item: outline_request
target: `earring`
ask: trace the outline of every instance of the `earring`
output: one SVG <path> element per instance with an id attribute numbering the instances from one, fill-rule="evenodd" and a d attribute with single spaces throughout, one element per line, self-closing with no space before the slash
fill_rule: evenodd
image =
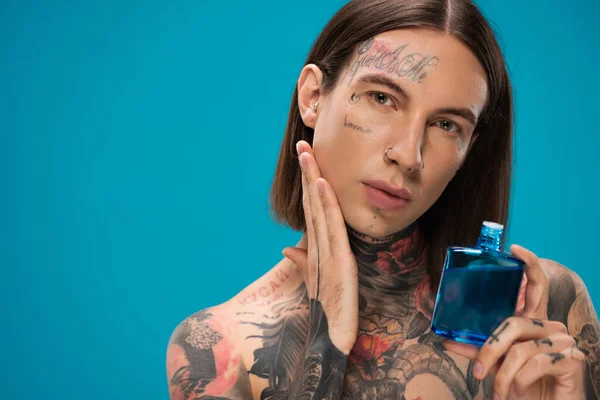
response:
<path id="1" fill-rule="evenodd" d="M 312 106 L 312 110 L 315 112 L 317 112 L 317 108 L 318 108 L 319 101 L 318 101 Z"/>

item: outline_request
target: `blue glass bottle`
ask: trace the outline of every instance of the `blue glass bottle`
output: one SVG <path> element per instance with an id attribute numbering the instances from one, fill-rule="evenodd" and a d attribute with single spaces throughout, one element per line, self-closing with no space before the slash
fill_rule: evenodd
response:
<path id="1" fill-rule="evenodd" d="M 432 330 L 440 336 L 461 342 L 481 346 L 499 325 L 504 320 L 514 314 L 524 270 L 524 262 L 501 251 L 502 245 L 503 225 L 485 221 L 475 247 L 449 247 L 447 253 L 432 319 Z"/>

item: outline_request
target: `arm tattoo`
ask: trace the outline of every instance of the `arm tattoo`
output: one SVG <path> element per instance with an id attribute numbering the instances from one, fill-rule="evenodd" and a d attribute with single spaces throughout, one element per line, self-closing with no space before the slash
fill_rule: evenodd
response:
<path id="1" fill-rule="evenodd" d="M 321 303 L 316 299 L 311 299 L 309 333 L 307 341 L 307 355 L 300 370 L 295 379 L 295 386 L 292 390 L 294 398 L 303 399 L 313 398 L 318 399 L 339 399 L 341 395 L 345 370 L 348 357 L 338 349 L 331 341 L 328 331 L 328 322 Z"/>
<path id="2" fill-rule="evenodd" d="M 295 372 L 305 351 L 305 345 L 308 332 L 308 298 L 305 286 L 303 283 L 292 293 L 288 299 L 277 302 L 272 307 L 273 318 L 269 318 L 268 322 L 253 322 L 245 321 L 241 323 L 255 326 L 262 334 L 250 336 L 247 339 L 260 339 L 263 345 L 254 351 L 254 362 L 248 373 L 268 381 L 267 387 L 261 392 L 261 400 L 276 400 L 289 397 Z"/>
<path id="3" fill-rule="evenodd" d="M 600 324 L 587 290 L 584 290 L 578 294 L 571 308 L 568 318 L 568 329 L 570 334 L 574 336 L 578 347 L 585 356 L 587 373 L 586 386 L 588 398 L 600 398 Z"/>
<path id="4" fill-rule="evenodd" d="M 232 354 L 233 343 L 220 332 L 215 329 L 211 320 L 213 316 L 208 312 L 202 311 L 185 320 L 175 331 L 169 345 L 167 359 L 170 391 L 172 400 L 211 399 L 227 400 L 231 397 L 221 395 L 225 394 L 246 396 L 250 396 L 250 390 L 248 381 L 238 377 L 245 378 L 242 373 L 243 368 L 239 358 Z"/>
<path id="5" fill-rule="evenodd" d="M 295 292 L 290 299 L 276 304 L 272 310 L 277 319 L 264 323 L 245 322 L 259 328 L 264 334 L 248 337 L 261 339 L 264 345 L 254 351 L 254 363 L 249 373 L 268 380 L 268 386 L 261 392 L 261 399 L 266 400 L 315 398 L 324 399 L 336 399 L 340 398 L 346 364 L 347 356 L 337 349 L 331 342 L 328 332 L 328 322 L 320 302 L 315 299 L 309 299 L 303 283 Z"/>
<path id="6" fill-rule="evenodd" d="M 569 334 L 573 336 L 580 351 L 584 354 L 586 362 L 586 390 L 587 398 L 600 398 L 600 324 L 590 297 L 585 285 L 581 279 L 565 267 L 557 265 L 559 271 L 550 277 L 549 288 L 548 315 L 550 320 L 560 321 L 567 326 Z"/>

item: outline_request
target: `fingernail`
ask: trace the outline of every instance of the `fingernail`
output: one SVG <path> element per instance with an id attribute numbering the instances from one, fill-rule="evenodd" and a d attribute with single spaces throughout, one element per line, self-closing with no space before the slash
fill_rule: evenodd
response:
<path id="1" fill-rule="evenodd" d="M 297 154 L 300 155 L 300 151 L 299 142 L 297 142 L 296 145 Z"/>
<path id="2" fill-rule="evenodd" d="M 320 195 L 322 195 L 324 190 L 324 185 L 322 181 L 321 180 L 317 180 L 317 186 L 319 194 Z"/>
<path id="3" fill-rule="evenodd" d="M 300 155 L 299 160 L 302 171 L 305 172 L 306 168 L 306 163 L 303 157 L 301 156 L 303 155 Z"/>
<path id="4" fill-rule="evenodd" d="M 482 378 L 483 372 L 483 367 L 481 363 L 477 362 L 475 362 L 473 370 L 473 374 L 475 378 L 480 379 Z"/>

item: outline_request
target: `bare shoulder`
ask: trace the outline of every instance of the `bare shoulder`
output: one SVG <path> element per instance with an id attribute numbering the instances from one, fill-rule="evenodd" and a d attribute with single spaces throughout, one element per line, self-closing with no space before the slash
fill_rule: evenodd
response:
<path id="1" fill-rule="evenodd" d="M 549 292 L 548 313 L 549 319 L 563 322 L 567 327 L 569 334 L 574 337 L 578 348 L 584 353 L 587 365 L 585 381 L 587 398 L 600 398 L 600 323 L 588 291 L 582 279 L 572 270 L 551 260 L 541 260 L 543 267 L 549 278 Z"/>
<path id="2" fill-rule="evenodd" d="M 250 391 L 249 384 L 241 357 L 241 351 L 237 337 L 237 328 L 232 318 L 231 311 L 225 306 L 218 306 L 199 311 L 183 320 L 175 329 L 170 339 L 167 351 L 167 376 L 171 400 L 206 399 L 227 399 L 248 398 Z"/>
<path id="3" fill-rule="evenodd" d="M 275 304 L 285 300 L 301 283 L 302 278 L 293 264 L 287 260 L 283 260 L 263 276 L 225 303 L 196 312 L 183 320 L 176 328 L 170 338 L 167 351 L 167 376 L 171 400 L 206 399 L 250 399 L 253 393 L 248 376 L 248 365 L 252 366 L 250 358 L 253 350 L 246 339 L 253 334 L 253 326 L 264 322 L 266 312 Z"/>
<path id="4" fill-rule="evenodd" d="M 569 279 L 574 283 L 582 284 L 581 278 L 572 270 L 568 268 L 568 267 L 553 260 L 544 258 L 540 258 L 540 263 L 542 268 L 545 272 L 550 280 L 550 281 L 554 280 Z"/>
<path id="5" fill-rule="evenodd" d="M 562 322 L 567 326 L 569 312 L 577 297 L 583 292 L 588 293 L 585 285 L 581 279 L 574 271 L 563 265 L 555 261 L 548 259 L 540 259 L 540 263 L 542 268 L 548 277 L 549 283 L 549 288 L 548 313 L 549 319 Z"/>
<path id="6" fill-rule="evenodd" d="M 562 300 L 567 300 L 567 303 L 573 303 L 568 301 L 583 292 L 588 292 L 584 282 L 576 272 L 566 266 L 559 263 L 553 260 L 547 259 L 540 259 L 541 266 L 547 275 L 549 280 L 550 290 L 549 295 L 556 297 L 563 297 Z"/>
<path id="7" fill-rule="evenodd" d="M 302 277 L 297 268 L 291 261 L 284 259 L 268 272 L 243 290 L 228 302 L 229 306 L 233 309 L 243 312 L 252 311 L 257 311 L 261 309 L 268 309 L 274 304 L 280 301 L 291 294 L 303 281 Z"/>

